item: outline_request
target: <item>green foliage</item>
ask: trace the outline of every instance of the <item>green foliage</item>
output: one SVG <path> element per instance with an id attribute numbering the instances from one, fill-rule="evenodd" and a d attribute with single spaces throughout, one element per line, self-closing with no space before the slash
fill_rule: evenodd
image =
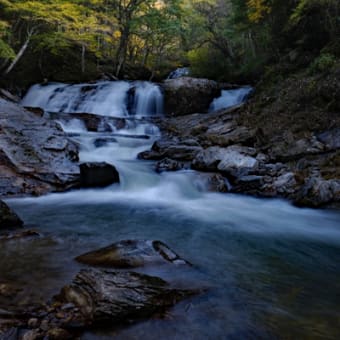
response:
<path id="1" fill-rule="evenodd" d="M 313 61 L 309 68 L 309 72 L 312 74 L 329 72 L 336 63 L 337 61 L 336 57 L 334 55 L 327 53 L 322 53 Z"/>
<path id="2" fill-rule="evenodd" d="M 0 59 L 13 59 L 15 56 L 15 54 L 12 48 L 4 41 L 0 38 Z"/>
<path id="3" fill-rule="evenodd" d="M 189 51 L 187 55 L 190 64 L 191 74 L 196 77 L 204 77 L 219 80 L 223 80 L 230 79 L 231 73 L 231 66 L 229 61 L 223 55 L 219 50 L 210 49 L 209 47 L 202 47 L 197 49 Z"/>

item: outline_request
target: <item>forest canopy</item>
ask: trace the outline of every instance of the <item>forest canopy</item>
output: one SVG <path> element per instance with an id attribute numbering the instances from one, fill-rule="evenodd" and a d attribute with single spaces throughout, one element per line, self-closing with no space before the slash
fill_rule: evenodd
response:
<path id="1" fill-rule="evenodd" d="M 192 74 L 222 80 L 241 79 L 257 79 L 269 64 L 292 60 L 295 65 L 312 64 L 316 67 L 332 64 L 340 55 L 340 5 L 338 0 L 76 0 L 72 1 L 58 0 L 0 0 L 0 71 L 3 78 L 10 77 L 13 72 L 29 72 L 42 78 L 61 79 L 65 74 L 76 73 L 80 79 L 93 74 L 108 73 L 117 78 L 132 77 L 135 71 L 137 77 L 163 77 L 167 72 L 176 67 L 190 65 Z"/>

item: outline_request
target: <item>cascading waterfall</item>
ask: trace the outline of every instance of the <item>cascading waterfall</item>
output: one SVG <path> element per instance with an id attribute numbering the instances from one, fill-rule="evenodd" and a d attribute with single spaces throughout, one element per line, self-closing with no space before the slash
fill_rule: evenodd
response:
<path id="1" fill-rule="evenodd" d="M 49 112 L 90 113 L 106 116 L 125 117 L 135 113 L 140 116 L 161 115 L 163 110 L 163 97 L 160 88 L 156 85 L 149 82 L 138 81 L 134 82 L 120 81 L 103 81 L 91 84 L 76 84 L 72 85 L 57 83 L 42 85 L 39 84 L 32 86 L 22 101 L 22 106 L 39 107 Z"/>
<path id="2" fill-rule="evenodd" d="M 249 95 L 252 91 L 252 87 L 248 86 L 249 87 L 244 87 L 236 89 L 230 90 L 222 90 L 221 92 L 221 96 L 217 98 L 214 99 L 211 104 L 209 110 L 209 112 L 218 111 L 216 110 L 224 109 L 240 104 L 246 100 Z"/>

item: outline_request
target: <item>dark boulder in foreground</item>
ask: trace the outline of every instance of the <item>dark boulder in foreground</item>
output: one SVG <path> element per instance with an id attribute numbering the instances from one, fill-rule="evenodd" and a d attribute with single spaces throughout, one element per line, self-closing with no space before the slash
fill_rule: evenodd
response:
<path id="1" fill-rule="evenodd" d="M 189 264 L 177 255 L 177 254 L 161 241 L 141 240 L 123 240 L 107 247 L 78 256 L 76 260 L 85 264 L 119 268 L 131 268 L 143 266 L 149 264 L 162 264 L 166 263 L 181 264 Z"/>
<path id="2" fill-rule="evenodd" d="M 0 227 L 3 228 L 15 228 L 22 227 L 23 225 L 23 221 L 19 218 L 17 214 L 10 209 L 7 204 L 0 200 Z"/>
<path id="3" fill-rule="evenodd" d="M 88 162 L 80 164 L 80 182 L 82 187 L 104 187 L 110 185 L 114 183 L 120 183 L 119 173 L 113 165 L 103 162 Z"/>
<path id="4" fill-rule="evenodd" d="M 86 269 L 79 272 L 71 284 L 63 288 L 58 299 L 63 303 L 72 304 L 76 307 L 73 310 L 72 323 L 77 322 L 85 325 L 109 322 L 113 324 L 149 317 L 157 312 L 164 311 L 164 308 L 170 307 L 180 300 L 194 293 L 193 291 L 187 290 L 180 290 L 170 287 L 168 283 L 160 278 L 133 272 L 117 271 L 94 269 Z"/>
<path id="5" fill-rule="evenodd" d="M 63 287 L 59 295 L 54 298 L 52 302 L 32 311 L 23 311 L 9 316 L 13 318 L 2 328 L 0 322 L 0 339 L 58 339 L 63 340 L 79 338 L 82 332 L 91 327 L 115 326 L 120 327 L 125 324 L 138 321 L 166 311 L 166 309 L 172 307 L 176 302 L 200 292 L 198 289 L 179 289 L 172 286 L 161 278 L 134 272 L 97 269 L 82 269 L 68 286 Z"/>

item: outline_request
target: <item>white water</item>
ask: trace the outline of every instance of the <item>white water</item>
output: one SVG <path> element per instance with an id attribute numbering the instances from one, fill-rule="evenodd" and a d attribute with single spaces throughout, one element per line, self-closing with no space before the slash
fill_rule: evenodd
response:
<path id="1" fill-rule="evenodd" d="M 218 111 L 216 110 L 224 109 L 240 104 L 245 101 L 245 100 L 252 90 L 252 88 L 250 87 L 242 87 L 242 88 L 230 90 L 222 90 L 221 95 L 220 97 L 214 99 L 210 105 L 209 112 Z"/>
<path id="2" fill-rule="evenodd" d="M 163 100 L 161 90 L 157 85 L 147 82 L 137 81 L 139 82 L 115 81 L 113 82 L 105 81 L 89 84 L 78 84 L 70 85 L 58 83 L 43 85 L 39 84 L 32 86 L 22 101 L 22 106 L 39 107 L 49 112 L 88 113 L 93 113 L 98 115 L 122 117 L 130 115 L 135 113 L 140 116 L 145 115 L 158 115 L 162 113 L 163 109 Z"/>
<path id="3" fill-rule="evenodd" d="M 182 77 L 189 76 L 190 74 L 190 68 L 188 67 L 180 67 L 182 68 L 178 68 L 173 71 L 168 75 L 167 79 L 176 79 Z"/>

